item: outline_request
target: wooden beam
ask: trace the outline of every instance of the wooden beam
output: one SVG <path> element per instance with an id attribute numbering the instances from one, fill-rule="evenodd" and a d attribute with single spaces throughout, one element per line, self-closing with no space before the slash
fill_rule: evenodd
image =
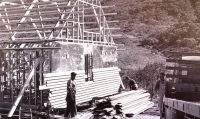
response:
<path id="1" fill-rule="evenodd" d="M 120 30 L 120 28 L 106 28 L 104 29 L 113 30 Z"/>
<path id="2" fill-rule="evenodd" d="M 167 54 L 172 55 L 176 55 L 189 56 L 200 56 L 200 53 L 191 53 L 177 52 L 167 52 Z"/>
<path id="3" fill-rule="evenodd" d="M 17 14 L 19 15 L 16 14 L 12 15 L 13 14 L 8 14 L 11 16 L 1 16 L 0 18 L 5 19 L 14 19 L 24 17 L 33 17 L 44 16 L 53 15 L 51 16 L 55 15 L 66 14 L 72 13 L 70 12 L 62 12 L 60 13 L 55 13 L 41 14 L 32 14 L 24 16 L 25 15 L 21 15 Z M 81 11 L 79 12 L 71 12 L 75 14 L 82 13 Z"/>
<path id="4" fill-rule="evenodd" d="M 13 44 L 17 43 L 15 44 L 22 43 L 38 43 L 47 42 L 60 41 L 64 41 L 60 39 L 43 39 L 39 40 L 39 38 L 32 39 L 26 38 L 22 39 L 24 38 L 21 39 L 20 37 L 18 40 L 12 41 L 5 41 L 7 40 L 0 41 L 0 44 L 8 43 Z"/>
<path id="5" fill-rule="evenodd" d="M 114 21 L 104 21 L 107 23 L 116 23 L 120 21 L 116 20 Z"/>
<path id="6" fill-rule="evenodd" d="M 66 26 L 62 27 L 49 27 L 41 28 L 37 28 L 23 29 L 18 29 L 4 30 L 0 30 L 0 32 L 4 32 L 15 31 L 26 31 L 39 30 L 53 29 L 60 29 L 67 28 L 71 28 L 71 26 Z"/>
<path id="7" fill-rule="evenodd" d="M 2 8 L 5 8 L 12 11 L 13 10 L 19 9 L 21 9 L 19 8 L 24 9 L 24 7 L 29 7 L 31 4 L 30 4 L 27 6 L 26 6 L 26 2 L 25 4 L 19 4 L 19 6 L 11 5 L 12 6 L 6 5 Z M 39 6 L 43 7 L 47 6 L 45 7 L 49 6 L 48 7 L 52 6 L 52 7 L 56 5 L 52 3 L 53 4 L 47 4 L 47 3 L 43 5 L 44 4 L 39 4 L 35 3 L 35 5 L 41 5 Z M 57 3 L 62 6 L 67 5 L 68 2 L 63 2 L 61 3 Z M 54 3 L 56 3 L 55 1 Z"/>
<path id="8" fill-rule="evenodd" d="M 58 19 L 48 19 L 50 20 L 46 19 L 48 20 L 43 19 L 42 21 L 40 20 L 35 20 L 22 22 L 18 22 L 8 23 L 5 22 L 4 24 L 0 24 L 0 26 L 10 25 L 23 24 L 37 23 L 51 22 L 64 21 L 71 21 L 75 19 L 60 19 L 56 18 Z"/>
<path id="9" fill-rule="evenodd" d="M 10 2 L 4 2 L 2 3 L 10 4 L 5 6 L 12 8 L 14 6 L 20 6 L 23 4 L 19 4 Z M 46 5 L 47 3 L 51 4 L 50 3 L 54 4 L 52 3 L 56 3 L 52 1 L 43 1 L 41 2 L 37 2 L 33 4 L 40 5 L 44 5 L 42 4 Z M 62 2 L 58 4 L 63 4 L 61 3 L 66 2 L 66 0 L 56 0 L 56 2 Z M 25 3 L 23 5 L 31 6 L 30 5 L 32 4 L 30 3 Z"/>
<path id="10" fill-rule="evenodd" d="M 0 48 L 0 50 L 35 50 L 48 49 L 62 49 L 59 47 L 33 47 L 31 48 Z"/>
<path id="11" fill-rule="evenodd" d="M 184 80 L 189 79 L 187 80 L 192 79 L 196 80 L 194 79 L 199 80 L 200 80 L 200 76 L 190 75 L 176 75 L 170 74 L 166 74 L 166 77 L 171 78 L 179 78 Z"/>
<path id="12" fill-rule="evenodd" d="M 166 69 L 171 70 L 184 70 L 189 71 L 200 70 L 200 67 L 193 68 L 185 67 L 176 67 L 166 66 Z"/>
<path id="13" fill-rule="evenodd" d="M 55 10 L 57 8 L 64 8 L 75 7 L 82 6 L 80 5 L 74 5 L 66 6 L 68 5 L 64 6 L 56 6 L 56 5 L 52 7 L 36 8 L 34 8 L 30 11 L 38 12 L 40 10 L 46 10 L 50 11 L 51 10 Z M 8 13 L 12 14 L 13 13 L 17 13 L 18 12 L 19 13 L 27 11 L 28 10 L 24 10 L 12 9 L 14 10 L 10 10 L 6 12 L 4 11 L 0 12 L 1 13 Z"/>
<path id="14" fill-rule="evenodd" d="M 108 13 L 104 14 L 99 14 L 93 15 L 95 14 L 89 15 L 85 15 L 85 17 L 89 17 L 102 16 L 106 16 L 117 15 L 117 13 Z"/>
<path id="15" fill-rule="evenodd" d="M 200 61 L 196 61 L 188 60 L 181 60 L 171 59 L 167 59 L 166 62 L 172 62 L 182 64 L 193 64 L 200 65 Z"/>

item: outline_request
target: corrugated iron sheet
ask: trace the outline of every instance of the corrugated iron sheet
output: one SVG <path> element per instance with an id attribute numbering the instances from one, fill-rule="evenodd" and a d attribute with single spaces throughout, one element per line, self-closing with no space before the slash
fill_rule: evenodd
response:
<path id="1" fill-rule="evenodd" d="M 113 67 L 111 68 L 93 69 L 93 73 L 94 81 L 90 81 L 86 82 L 85 79 L 85 71 L 73 71 L 77 73 L 76 80 L 76 86 L 77 90 L 76 99 L 77 104 L 80 103 L 86 102 L 92 100 L 93 97 L 103 97 L 114 94 L 118 93 L 118 88 L 119 90 L 121 80 L 119 74 L 119 70 L 117 67 Z M 44 79 L 46 83 L 46 89 L 50 89 L 51 93 L 49 97 L 49 101 L 50 101 L 52 107 L 57 108 L 66 108 L 66 102 L 65 100 L 67 92 L 67 82 L 70 78 L 71 74 L 71 72 L 63 72 L 61 73 L 51 73 L 44 75 Z"/>

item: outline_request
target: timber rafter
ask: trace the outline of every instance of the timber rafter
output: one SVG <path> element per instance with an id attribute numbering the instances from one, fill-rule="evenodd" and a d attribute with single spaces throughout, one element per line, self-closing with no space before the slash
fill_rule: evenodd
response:
<path id="1" fill-rule="evenodd" d="M 116 15 L 116 13 L 104 13 L 103 9 L 109 8 L 115 6 L 101 6 L 101 0 L 68 0 L 70 1 L 62 0 L 57 1 L 51 0 L 47 1 L 37 0 L 32 0 L 32 2 L 25 2 L 22 0 L 19 2 L 4 2 L 0 3 L 0 20 L 1 18 L 0 27 L 0 36 L 5 40 L 15 41 L 30 37 L 42 40 L 63 39 L 67 42 L 89 43 L 93 44 L 110 45 L 114 45 L 113 36 L 111 30 L 115 30 L 119 28 L 110 28 L 109 23 L 117 22 L 115 20 L 106 22 L 106 16 Z M 87 20 L 92 20 L 92 22 L 90 21 Z"/>

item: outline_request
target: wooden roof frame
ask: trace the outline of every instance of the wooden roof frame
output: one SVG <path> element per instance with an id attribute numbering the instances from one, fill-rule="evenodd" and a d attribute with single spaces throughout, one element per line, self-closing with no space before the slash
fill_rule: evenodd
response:
<path id="1" fill-rule="evenodd" d="M 119 22 L 115 20 L 113 21 L 107 21 L 105 16 L 116 15 L 116 13 L 104 13 L 103 8 L 109 8 L 115 6 L 101 6 L 100 0 L 70 0 L 67 3 L 66 0 L 52 1 L 48 1 L 46 2 L 37 0 L 33 0 L 32 3 L 26 3 L 22 0 L 21 3 L 17 3 L 5 2 L 0 3 L 0 17 L 2 24 L 0 22 L 0 36 L 2 35 L 6 36 L 6 40 L 15 41 L 23 40 L 27 38 L 27 41 L 29 41 L 29 37 L 32 36 L 31 40 L 50 40 L 55 39 L 62 40 L 67 42 L 82 43 L 87 43 L 105 45 L 114 45 L 113 37 L 118 35 L 112 35 L 111 30 L 115 30 L 120 28 L 110 28 L 108 24 L 110 23 Z M 92 19 L 95 21 L 90 22 L 86 22 L 85 19 Z M 90 10 L 90 13 L 87 13 L 86 10 Z M 96 24 L 96 28 L 91 26 Z M 25 34 L 32 34 L 28 36 Z"/>

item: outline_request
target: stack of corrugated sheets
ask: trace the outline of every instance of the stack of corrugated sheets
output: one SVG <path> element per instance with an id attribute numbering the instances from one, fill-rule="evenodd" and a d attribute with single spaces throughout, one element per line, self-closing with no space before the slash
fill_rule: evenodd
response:
<path id="1" fill-rule="evenodd" d="M 150 101 L 150 94 L 145 91 L 147 90 L 132 90 L 134 91 L 124 92 L 121 94 L 120 94 L 113 96 L 110 97 L 112 105 L 114 106 L 118 103 L 121 103 L 122 105 L 122 112 L 125 114 L 131 114 L 136 115 L 150 108 L 154 105 L 154 103 Z"/>
<path id="2" fill-rule="evenodd" d="M 114 94 L 118 93 L 121 81 L 119 74 L 119 70 L 117 67 L 113 67 L 111 68 L 93 69 L 93 75 L 94 81 L 85 81 L 85 71 L 75 71 L 77 74 L 75 82 L 76 82 L 76 90 L 77 88 L 76 100 L 77 104 L 85 102 L 92 100 L 93 97 L 103 97 Z M 62 73 L 51 73 L 44 75 L 44 78 L 46 82 L 46 84 L 45 88 L 43 86 L 43 89 L 48 89 L 50 90 L 52 94 L 50 94 L 49 100 L 51 104 L 52 107 L 57 108 L 66 108 L 66 102 L 65 100 L 67 92 L 67 82 L 70 78 L 71 74 L 71 72 L 64 72 Z"/>

